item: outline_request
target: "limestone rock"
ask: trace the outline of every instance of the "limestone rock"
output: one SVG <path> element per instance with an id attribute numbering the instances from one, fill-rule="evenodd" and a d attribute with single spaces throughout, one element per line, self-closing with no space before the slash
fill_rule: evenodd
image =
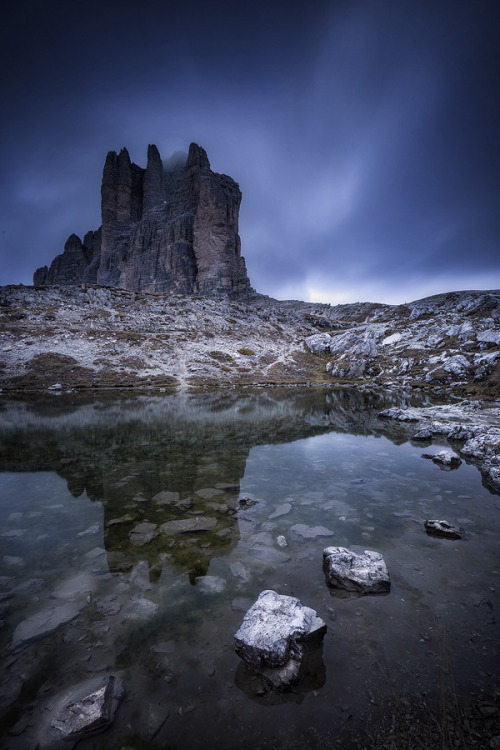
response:
<path id="1" fill-rule="evenodd" d="M 260 674 L 275 688 L 281 690 L 286 690 L 300 679 L 305 658 L 308 651 L 318 647 L 321 643 L 326 631 L 326 625 L 313 609 L 302 605 L 300 601 L 293 597 L 278 594 L 272 590 L 265 590 L 259 596 L 257 600 L 246 613 L 242 623 L 234 638 L 236 653 L 245 663 Z"/>
<path id="2" fill-rule="evenodd" d="M 327 547 L 323 553 L 323 568 L 327 585 L 334 589 L 340 589 L 361 594 L 371 594 L 384 593 L 390 591 L 390 579 L 385 562 L 381 554 L 374 551 L 366 550 L 361 555 L 342 547 Z"/>
<path id="3" fill-rule="evenodd" d="M 101 191 L 102 227 L 95 232 L 88 232 L 82 241 L 74 234 L 68 239 L 63 253 L 55 258 L 50 267 L 38 268 L 34 275 L 34 285 L 73 285 L 89 283 L 155 293 L 237 295 L 250 289 L 238 231 L 238 219 L 241 193 L 237 184 L 229 176 L 213 173 L 204 150 L 196 144 L 191 144 L 185 166 L 164 169 L 157 147 L 153 145 L 148 146 L 147 165 L 145 169 L 133 163 L 126 149 L 108 153 L 104 167 Z"/>

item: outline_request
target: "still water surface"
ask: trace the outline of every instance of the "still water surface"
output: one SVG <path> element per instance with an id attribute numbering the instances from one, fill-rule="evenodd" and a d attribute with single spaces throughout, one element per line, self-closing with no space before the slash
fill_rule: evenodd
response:
<path id="1" fill-rule="evenodd" d="M 126 399 L 4 401 L 0 415 L 0 584 L 2 668 L 0 690 L 2 748 L 27 748 L 43 734 L 51 699 L 61 690 L 101 673 L 119 674 L 127 690 L 111 728 L 102 736 L 82 741 L 77 747 L 274 748 L 367 747 L 401 697 L 439 709 L 440 683 L 466 703 L 470 696 L 493 690 L 497 679 L 499 626 L 494 622 L 498 603 L 500 498 L 483 487 L 477 467 L 463 463 L 457 470 L 445 471 L 422 457 L 422 445 L 409 442 L 400 427 L 378 420 L 377 411 L 400 402 L 395 396 L 315 389 L 266 390 Z M 313 655 L 304 682 L 292 693 L 276 694 L 248 671 L 233 652 L 233 637 L 246 611 L 263 589 L 295 596 L 318 612 L 329 626 L 322 649 Z M 383 554 L 393 583 L 389 596 L 334 598 L 323 581 L 322 550 L 331 545 L 375 550 Z M 40 610 L 70 602 L 77 604 L 78 615 L 67 625 L 12 654 L 8 652 L 18 624 Z M 442 518 L 466 528 L 467 540 L 449 541 L 427 537 L 422 524 L 426 518 Z M 302 527 L 324 527 L 324 537 L 304 540 L 299 532 Z M 177 522 L 195 519 L 191 532 Z"/>

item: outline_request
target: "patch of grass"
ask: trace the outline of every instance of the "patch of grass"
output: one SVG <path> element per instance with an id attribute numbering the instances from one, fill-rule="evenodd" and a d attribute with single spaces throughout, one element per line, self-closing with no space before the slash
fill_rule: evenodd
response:
<path id="1" fill-rule="evenodd" d="M 45 390 L 58 382 L 63 388 L 86 388 L 94 386 L 95 373 L 92 369 L 80 366 L 75 358 L 56 352 L 48 352 L 36 356 L 26 363 L 26 373 L 12 378 L 2 386 L 9 389 L 34 390 Z"/>
<path id="2" fill-rule="evenodd" d="M 218 350 L 214 350 L 214 351 L 207 352 L 211 358 L 220 362 L 233 362 L 233 360 L 232 356 L 224 352 Z"/>
<path id="3" fill-rule="evenodd" d="M 142 358 L 135 356 L 131 356 L 127 357 L 122 355 L 119 360 L 121 365 L 128 368 L 138 369 L 142 369 L 147 365 Z"/>
<path id="4" fill-rule="evenodd" d="M 253 356 L 255 355 L 255 351 L 250 348 L 246 347 L 241 347 L 238 351 L 239 354 L 246 356 Z"/>
<path id="5" fill-rule="evenodd" d="M 137 344 L 141 342 L 144 337 L 140 333 L 133 331 L 117 331 L 114 335 L 116 339 L 127 342 L 133 344 Z"/>

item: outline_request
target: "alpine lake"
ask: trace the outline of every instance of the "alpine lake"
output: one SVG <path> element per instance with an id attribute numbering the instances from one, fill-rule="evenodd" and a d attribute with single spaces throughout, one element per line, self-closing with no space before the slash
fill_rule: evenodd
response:
<path id="1" fill-rule="evenodd" d="M 446 446 L 411 442 L 407 428 L 377 417 L 382 408 L 410 405 L 410 397 L 391 392 L 292 387 L 239 389 L 173 394 L 63 394 L 3 398 L 0 403 L 0 614 L 1 620 L 0 745 L 7 750 L 59 747 L 51 723 L 59 695 L 93 678 L 114 674 L 125 690 L 107 731 L 77 740 L 78 748 L 183 748 L 273 748 L 296 750 L 304 748 L 444 747 L 445 727 L 478 698 L 486 702 L 499 690 L 500 497 L 483 486 L 478 467 L 463 461 L 457 469 L 445 470 L 421 455 Z M 236 656 L 233 639 L 248 608 L 266 588 L 296 597 L 328 624 L 322 647 L 311 653 L 305 678 L 289 692 L 276 692 Z M 322 565 L 323 549 L 331 545 L 382 553 L 391 577 L 390 594 L 369 596 L 340 596 L 326 586 Z M 444 519 L 465 529 L 467 538 L 453 541 L 426 535 L 425 519 Z M 70 612 L 46 630 L 26 627 L 40 612 Z"/>

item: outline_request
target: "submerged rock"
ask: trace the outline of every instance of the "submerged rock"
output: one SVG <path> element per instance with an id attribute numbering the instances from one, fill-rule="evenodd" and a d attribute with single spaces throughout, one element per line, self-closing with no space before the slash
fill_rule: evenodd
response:
<path id="1" fill-rule="evenodd" d="M 366 550 L 361 555 L 342 547 L 327 547 L 323 553 L 323 568 L 327 585 L 334 589 L 339 589 L 360 594 L 372 594 L 385 593 L 390 590 L 390 579 L 385 562 L 381 554 L 374 551 Z"/>
<path id="2" fill-rule="evenodd" d="M 75 602 L 71 602 L 58 606 L 50 607 L 35 614 L 20 623 L 17 627 L 14 632 L 12 641 L 9 647 L 9 651 L 14 652 L 21 650 L 33 642 L 40 640 L 51 635 L 61 628 L 69 623 L 77 617 L 83 606 Z"/>
<path id="3" fill-rule="evenodd" d="M 199 576 L 195 578 L 195 582 L 202 593 L 206 594 L 219 593 L 225 589 L 226 585 L 226 579 L 218 576 L 205 575 L 207 576 Z"/>
<path id="4" fill-rule="evenodd" d="M 246 613 L 242 623 L 234 638 L 236 653 L 246 664 L 265 678 L 275 689 L 286 690 L 299 681 L 303 674 L 305 657 L 309 651 L 320 646 L 326 630 L 326 625 L 313 609 L 302 605 L 297 598 L 279 594 L 272 590 L 264 590 L 259 596 L 257 600 Z"/>
<path id="5" fill-rule="evenodd" d="M 173 534 L 195 532 L 205 531 L 210 530 L 216 527 L 218 522 L 214 517 L 204 516 L 169 521 L 161 525 L 160 528 L 161 532 L 165 534 Z"/>
<path id="6" fill-rule="evenodd" d="M 443 538 L 454 539 L 462 539 L 466 536 L 464 529 L 455 526 L 444 520 L 426 520 L 424 524 L 427 534 Z"/>
<path id="7" fill-rule="evenodd" d="M 300 542 L 303 543 L 307 541 L 316 541 L 321 538 L 326 537 L 330 537 L 334 535 L 333 531 L 325 527 L 321 526 L 310 527 L 305 524 L 296 524 L 290 527 L 290 532 L 293 537 Z"/>

